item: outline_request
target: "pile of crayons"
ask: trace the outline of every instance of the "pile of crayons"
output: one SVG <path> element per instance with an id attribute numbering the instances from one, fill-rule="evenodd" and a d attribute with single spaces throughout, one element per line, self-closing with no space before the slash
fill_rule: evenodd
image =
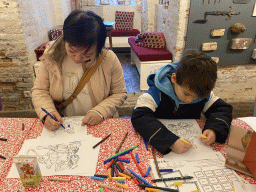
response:
<path id="1" fill-rule="evenodd" d="M 154 186 L 147 181 L 143 178 L 148 176 L 151 169 L 151 167 L 149 167 L 145 173 L 144 173 L 139 164 L 140 163 L 138 154 L 136 152 L 135 156 L 132 150 L 138 147 L 140 145 L 136 145 L 125 150 L 121 152 L 119 152 L 120 149 L 122 145 L 128 134 L 129 133 L 126 133 L 120 144 L 115 152 L 115 154 L 111 156 L 103 162 L 106 166 L 107 171 L 108 173 L 107 175 L 103 175 L 95 174 L 95 175 L 91 177 L 91 179 L 103 181 L 108 178 L 111 181 L 116 181 L 116 183 L 115 183 L 117 187 L 121 187 L 122 189 L 114 187 L 109 186 L 104 184 L 98 184 L 100 192 L 108 192 L 109 190 L 120 191 L 123 189 L 129 190 L 129 188 L 125 183 L 126 180 L 132 180 L 139 186 L 140 190 L 142 190 L 160 192 L 160 190 L 167 191 L 177 192 L 178 190 L 159 187 Z M 123 163 L 130 163 L 132 159 L 133 163 L 134 162 L 140 174 L 140 175 L 136 173 L 132 170 L 128 168 L 125 168 Z"/>

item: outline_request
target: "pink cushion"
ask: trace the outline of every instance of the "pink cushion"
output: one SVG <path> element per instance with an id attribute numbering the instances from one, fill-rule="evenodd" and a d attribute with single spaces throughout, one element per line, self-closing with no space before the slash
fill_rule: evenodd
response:
<path id="1" fill-rule="evenodd" d="M 135 41 L 138 46 L 141 46 L 151 48 L 165 48 L 165 39 L 163 33 L 159 32 L 155 32 L 149 31 L 148 32 L 144 32 L 139 34 L 135 37 Z"/>
<path id="2" fill-rule="evenodd" d="M 139 34 L 141 32 L 137 29 L 127 30 L 118 30 L 114 29 L 113 31 L 112 29 L 111 35 L 114 36 L 135 36 Z"/>
<path id="3" fill-rule="evenodd" d="M 122 30 L 129 30 L 133 29 L 133 24 L 134 12 L 130 12 L 116 11 L 115 18 L 115 29 Z"/>
<path id="4" fill-rule="evenodd" d="M 158 48 L 160 49 L 153 48 L 149 48 L 136 45 L 136 43 L 134 37 L 130 37 L 129 39 L 128 37 L 128 42 L 135 53 L 138 57 L 140 61 L 150 61 L 167 60 L 171 60 L 172 58 L 172 53 L 165 48 Z"/>

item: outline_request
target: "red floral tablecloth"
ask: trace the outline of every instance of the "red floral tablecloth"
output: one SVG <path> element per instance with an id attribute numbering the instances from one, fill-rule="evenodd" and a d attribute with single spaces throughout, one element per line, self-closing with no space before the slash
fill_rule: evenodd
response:
<path id="1" fill-rule="evenodd" d="M 117 188 L 114 181 L 110 181 L 107 179 L 104 181 L 96 181 L 84 176 L 57 176 L 61 178 L 71 178 L 70 182 L 47 181 L 47 177 L 42 177 L 40 185 L 37 187 L 23 187 L 20 179 L 6 179 L 7 176 L 12 164 L 12 157 L 17 155 L 24 141 L 24 140 L 37 138 L 42 133 L 43 126 L 38 118 L 0 118 L 0 137 L 8 138 L 8 142 L 0 141 L 0 155 L 6 156 L 6 159 L 0 159 L 0 191 L 10 192 L 25 191 L 59 191 L 64 192 L 73 191 L 71 192 L 79 191 L 94 192 L 99 190 L 98 184 L 105 184 Z M 88 126 L 87 131 L 88 134 L 92 134 L 93 136 L 102 138 L 106 136 L 110 133 L 112 133 L 111 137 L 101 144 L 96 170 L 96 174 L 107 174 L 106 165 L 102 164 L 109 156 L 113 155 L 124 135 L 128 132 L 128 136 L 123 145 L 120 151 L 135 145 L 140 145 L 134 150 L 134 154 L 138 152 L 140 159 L 140 166 L 145 172 L 150 165 L 149 159 L 153 159 L 150 144 L 148 152 L 144 145 L 142 138 L 136 134 L 131 124 L 130 119 L 108 119 L 96 126 Z M 227 149 L 227 143 L 223 144 L 213 144 L 212 147 L 215 151 L 220 151 L 225 157 Z M 129 191 L 133 192 L 140 191 L 139 187 L 135 184 L 133 180 L 127 180 L 125 185 L 129 187 Z M 251 129 L 245 122 L 235 119 L 231 123 L 246 129 Z M 239 173 L 237 173 L 251 184 L 256 184 L 256 180 L 252 178 Z M 126 167 L 131 169 L 139 174 L 135 164 L 131 159 L 131 163 L 125 165 Z M 205 125 L 203 120 L 196 120 L 201 128 Z M 158 158 L 164 157 L 160 153 L 156 152 Z M 146 180 L 150 183 L 151 178 L 150 175 Z M 24 124 L 24 130 L 22 130 L 22 124 Z"/>

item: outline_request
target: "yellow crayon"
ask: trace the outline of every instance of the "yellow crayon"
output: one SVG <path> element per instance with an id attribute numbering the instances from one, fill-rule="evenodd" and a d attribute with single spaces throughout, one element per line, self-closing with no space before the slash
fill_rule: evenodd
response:
<path id="1" fill-rule="evenodd" d="M 188 144 L 190 144 L 188 141 L 182 138 L 181 139 L 182 141 Z"/>
<path id="2" fill-rule="evenodd" d="M 111 168 L 109 168 L 108 171 L 108 177 L 111 182 L 112 179 L 111 172 Z"/>
<path id="3" fill-rule="evenodd" d="M 194 192 L 201 192 L 198 190 L 193 190 L 195 191 L 191 191 Z"/>
<path id="4" fill-rule="evenodd" d="M 119 176 L 122 176 L 128 178 L 126 179 L 131 179 L 131 177 L 127 175 L 120 172 L 118 172 Z"/>
<path id="5" fill-rule="evenodd" d="M 126 180 L 126 177 L 112 177 L 113 180 Z"/>
<path id="6" fill-rule="evenodd" d="M 202 134 L 200 135 L 201 137 L 206 139 L 208 137 Z"/>
<path id="7" fill-rule="evenodd" d="M 146 191 L 155 192 L 161 192 L 159 191 L 161 190 L 152 188 L 146 187 L 145 188 Z"/>
<path id="8" fill-rule="evenodd" d="M 174 181 L 173 186 L 182 186 L 182 182 L 175 182 Z"/>
<path id="9" fill-rule="evenodd" d="M 127 190 L 129 189 L 129 187 L 125 185 L 119 184 L 121 183 L 116 183 L 116 186 L 118 186 L 123 188 Z"/>

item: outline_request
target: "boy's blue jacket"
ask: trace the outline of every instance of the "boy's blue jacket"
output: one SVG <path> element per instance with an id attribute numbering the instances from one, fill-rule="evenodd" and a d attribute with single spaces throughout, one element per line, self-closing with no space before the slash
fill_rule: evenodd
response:
<path id="1" fill-rule="evenodd" d="M 166 154 L 170 152 L 170 147 L 179 137 L 167 129 L 158 119 L 200 119 L 202 112 L 207 119 L 203 131 L 206 129 L 211 129 L 215 131 L 216 135 L 216 142 L 224 143 L 228 135 L 232 119 L 232 106 L 213 94 L 213 91 L 206 99 L 199 98 L 190 103 L 184 103 L 178 99 L 173 89 L 172 84 L 168 77 L 172 75 L 176 70 L 178 63 L 170 63 L 158 69 L 157 73 L 148 76 L 147 82 L 149 86 L 148 91 L 140 96 L 134 109 L 132 114 L 131 121 L 136 131 L 148 142 L 162 154 Z"/>

